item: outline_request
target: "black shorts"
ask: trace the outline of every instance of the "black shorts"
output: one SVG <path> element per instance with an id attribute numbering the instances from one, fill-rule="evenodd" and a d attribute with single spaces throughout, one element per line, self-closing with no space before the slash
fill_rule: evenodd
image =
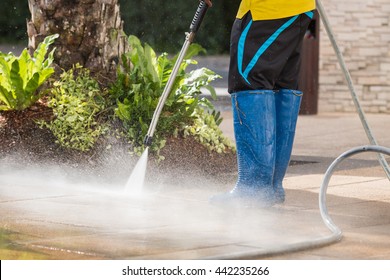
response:
<path id="1" fill-rule="evenodd" d="M 314 12 L 308 12 L 293 17 L 271 20 L 267 20 L 253 21 L 249 12 L 241 19 L 236 19 L 233 25 L 231 34 L 230 57 L 230 63 L 228 83 L 228 91 L 231 93 L 245 90 L 262 89 L 271 89 L 271 90 L 283 88 L 290 89 L 297 89 L 300 63 L 300 52 L 303 39 Z"/>

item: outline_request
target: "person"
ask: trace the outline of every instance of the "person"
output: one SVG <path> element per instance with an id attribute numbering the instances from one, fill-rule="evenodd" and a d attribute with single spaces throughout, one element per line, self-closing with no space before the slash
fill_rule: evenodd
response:
<path id="1" fill-rule="evenodd" d="M 231 95 L 234 132 L 236 144 L 238 169 L 238 177 L 234 188 L 229 192 L 215 195 L 209 199 L 213 203 L 225 204 L 234 203 L 251 207 L 270 207 L 285 201 L 285 191 L 282 184 L 289 164 L 302 94 L 298 89 L 298 76 L 299 72 L 302 41 L 314 14 L 316 0 L 242 0 L 239 7 L 231 32 L 230 45 L 230 62 L 228 80 L 228 91 Z M 208 5 L 212 5 L 212 0 L 204 0 Z"/>

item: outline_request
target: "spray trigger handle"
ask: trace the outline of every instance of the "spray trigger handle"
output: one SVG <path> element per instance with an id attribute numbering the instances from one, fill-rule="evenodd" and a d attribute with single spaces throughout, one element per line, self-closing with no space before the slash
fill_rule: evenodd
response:
<path id="1" fill-rule="evenodd" d="M 208 6 L 204 1 L 200 1 L 199 5 L 190 26 L 190 32 L 196 33 L 197 32 L 204 17 L 208 8 Z"/>

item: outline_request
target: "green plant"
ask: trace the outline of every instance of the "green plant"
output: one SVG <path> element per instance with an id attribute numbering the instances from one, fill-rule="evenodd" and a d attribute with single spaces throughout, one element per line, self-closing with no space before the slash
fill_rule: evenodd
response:
<path id="1" fill-rule="evenodd" d="M 200 110 L 196 116 L 192 125 L 187 125 L 184 129 L 184 137 L 189 135 L 193 136 L 196 140 L 204 146 L 210 151 L 216 151 L 217 153 L 221 153 L 225 152 L 228 147 L 232 150 L 235 150 L 235 148 L 230 140 L 224 136 L 219 127 L 219 125 L 223 119 L 216 116 L 220 113 L 214 111 L 211 115 L 202 110 Z"/>
<path id="2" fill-rule="evenodd" d="M 118 72 L 118 79 L 111 89 L 111 95 L 116 101 L 115 113 L 122 121 L 129 140 L 134 145 L 134 152 L 139 154 L 144 149 L 143 140 L 149 127 L 153 114 L 163 90 L 168 80 L 177 57 L 170 58 L 166 52 L 157 57 L 153 49 L 147 44 L 142 45 L 139 39 L 134 36 L 129 36 L 130 51 L 122 56 L 122 67 Z M 167 137 L 180 135 L 185 136 L 192 135 L 209 149 L 221 152 L 229 145 L 227 140 L 223 135 L 215 121 L 217 114 L 210 114 L 215 108 L 208 99 L 201 97 L 201 88 L 207 88 L 213 97 L 217 97 L 215 91 L 209 84 L 212 80 L 221 77 L 209 69 L 203 68 L 194 70 L 188 73 L 185 71 L 188 65 L 198 63 L 190 58 L 205 50 L 200 45 L 191 44 L 181 65 L 173 85 L 172 90 L 165 103 L 157 125 L 152 144 L 151 149 L 159 155 L 159 151 L 163 148 Z M 208 132 L 211 135 L 205 136 Z"/>
<path id="3" fill-rule="evenodd" d="M 0 53 L 0 110 L 23 110 L 27 108 L 37 101 L 40 98 L 41 94 L 37 93 L 37 89 L 54 73 L 54 69 L 52 67 L 54 48 L 45 60 L 45 57 L 50 46 L 58 36 L 57 34 L 46 37 L 38 46 L 32 58 L 26 49 L 23 50 L 19 57 L 15 57 L 12 53 L 6 54 Z"/>
<path id="4" fill-rule="evenodd" d="M 105 101 L 98 84 L 90 75 L 89 70 L 78 65 L 66 72 L 62 73 L 59 81 L 54 82 L 49 98 L 48 107 L 53 108 L 53 112 L 55 117 L 52 121 L 48 122 L 39 121 L 39 123 L 42 127 L 46 127 L 50 129 L 57 139 L 57 143 L 65 147 L 82 151 L 86 151 L 93 147 L 99 136 L 103 134 L 107 129 L 105 125 L 100 124 L 97 120 L 97 116 L 105 107 Z"/>

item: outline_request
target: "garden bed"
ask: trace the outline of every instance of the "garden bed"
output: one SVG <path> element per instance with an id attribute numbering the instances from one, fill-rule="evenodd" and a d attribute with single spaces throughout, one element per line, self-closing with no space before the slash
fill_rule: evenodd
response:
<path id="1" fill-rule="evenodd" d="M 62 147 L 56 143 L 56 139 L 49 129 L 41 128 L 35 121 L 41 119 L 48 120 L 52 118 L 52 110 L 40 102 L 23 111 L 6 111 L 0 112 L 0 162 L 3 166 L 2 170 L 13 169 L 43 168 L 49 166 L 61 168 L 69 175 L 73 172 L 100 178 L 109 181 L 115 180 L 124 182 L 127 178 L 139 157 L 130 154 L 131 147 L 125 140 L 102 135 L 92 150 L 83 152 Z M 161 153 L 166 159 L 158 163 L 153 155 L 149 155 L 148 173 L 152 180 L 159 180 L 159 175 L 170 176 L 174 174 L 171 178 L 173 182 L 180 182 L 187 179 L 197 177 L 204 177 L 222 181 L 227 179 L 226 175 L 236 172 L 236 162 L 235 153 L 231 152 L 221 154 L 209 151 L 192 137 L 186 138 L 169 138 Z"/>

